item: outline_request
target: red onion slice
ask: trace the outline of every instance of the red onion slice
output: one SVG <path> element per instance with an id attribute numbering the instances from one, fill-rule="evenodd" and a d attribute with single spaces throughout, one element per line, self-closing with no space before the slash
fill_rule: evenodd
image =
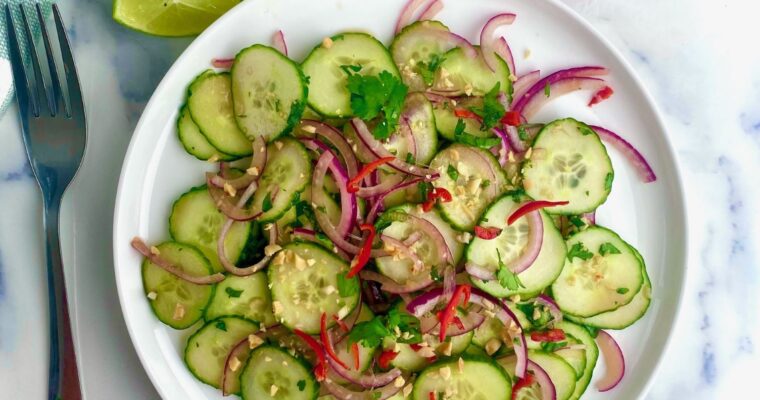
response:
<path id="1" fill-rule="evenodd" d="M 588 67 L 580 67 L 561 70 L 549 75 L 533 84 L 521 97 L 514 102 L 512 110 L 521 114 L 525 119 L 529 120 L 538 109 L 549 99 L 558 97 L 557 94 L 562 95 L 575 90 L 586 89 L 591 90 L 595 93 L 606 85 L 603 80 L 590 77 L 606 75 L 609 71 L 603 67 L 590 66 Z M 547 84 L 550 86 L 551 94 L 549 97 L 545 96 L 544 91 Z"/>
<path id="2" fill-rule="evenodd" d="M 405 5 L 400 14 L 397 20 L 395 27 L 395 33 L 400 33 L 401 29 L 410 23 L 413 19 L 414 14 L 426 0 L 409 0 Z"/>
<path id="3" fill-rule="evenodd" d="M 478 52 L 474 46 L 465 38 L 455 33 L 446 30 L 438 29 L 431 27 L 426 27 L 424 30 L 425 34 L 429 34 L 435 37 L 442 42 L 444 42 L 451 48 L 457 47 L 462 49 L 462 50 L 467 58 L 474 59 L 478 56 Z"/>
<path id="4" fill-rule="evenodd" d="M 507 64 L 511 75 L 510 79 L 517 74 L 516 70 L 516 66 L 511 48 L 505 38 L 501 37 L 495 43 L 494 48 L 494 52 L 504 60 Z"/>
<path id="5" fill-rule="evenodd" d="M 591 225 L 595 225 L 596 223 L 596 219 L 595 221 L 596 216 L 595 215 L 596 211 L 591 211 L 593 212 L 582 214 L 582 218 L 583 218 L 588 221 L 588 223 Z"/>
<path id="6" fill-rule="evenodd" d="M 625 362 L 624 355 L 620 347 L 613 337 L 603 330 L 599 330 L 596 341 L 604 358 L 606 366 L 606 370 L 605 374 L 596 384 L 597 389 L 601 392 L 605 392 L 611 390 L 617 386 L 623 378 L 625 374 Z"/>
<path id="7" fill-rule="evenodd" d="M 356 176 L 358 169 L 358 163 L 354 151 L 341 132 L 326 123 L 314 120 L 305 119 L 301 121 L 300 130 L 310 133 L 311 129 L 310 127 L 314 128 L 314 133 L 322 137 L 330 144 L 335 147 L 339 155 L 343 160 L 346 165 L 347 172 L 349 177 Z"/>
<path id="8" fill-rule="evenodd" d="M 392 382 L 384 386 L 376 388 L 372 390 L 354 391 L 336 383 L 334 376 L 331 379 L 329 374 L 327 379 L 321 383 L 334 397 L 340 400 L 385 400 L 397 394 L 403 387 L 403 385 L 396 385 Z"/>
<path id="9" fill-rule="evenodd" d="M 541 400 L 556 400 L 556 388 L 548 373 L 544 369 L 534 362 L 528 359 L 527 365 L 527 369 L 532 372 L 537 382 L 541 389 Z"/>
<path id="10" fill-rule="evenodd" d="M 642 180 L 646 183 L 654 182 L 657 178 L 655 173 L 650 165 L 642 154 L 629 142 L 610 130 L 597 126 L 590 126 L 600 137 L 604 141 L 612 145 L 617 150 L 621 152 L 624 156 L 633 166 Z"/>
<path id="11" fill-rule="evenodd" d="M 513 103 L 515 103 L 522 98 L 522 97 L 540 78 L 540 70 L 535 70 L 521 76 L 514 82 L 513 87 Z"/>
<path id="12" fill-rule="evenodd" d="M 496 15 L 489 19 L 483 27 L 480 34 L 480 43 L 484 60 L 492 71 L 496 71 L 497 66 L 496 51 L 497 47 L 501 48 L 501 52 L 506 54 L 499 54 L 508 63 L 511 74 L 515 74 L 514 61 L 506 41 L 502 38 L 498 39 L 494 37 L 495 31 L 502 26 L 511 25 L 514 21 L 517 15 L 510 13 L 504 13 Z"/>
<path id="13" fill-rule="evenodd" d="M 513 126 L 506 125 L 505 128 L 506 133 L 509 142 L 516 152 L 521 153 L 527 150 L 525 144 L 521 138 L 520 140 L 518 129 L 517 127 Z M 503 166 L 506 164 L 501 164 L 501 158 L 499 163 Z M 508 159 L 508 153 L 507 156 Z"/>
<path id="14" fill-rule="evenodd" d="M 132 247 L 145 257 L 152 263 L 158 266 L 167 272 L 181 279 L 194 284 L 203 285 L 214 284 L 223 281 L 225 278 L 223 274 L 219 273 L 201 277 L 190 275 L 172 263 L 156 254 L 153 254 L 150 249 L 140 237 L 134 237 L 131 242 Z"/>
<path id="15" fill-rule="evenodd" d="M 266 267 L 271 259 L 271 256 L 264 256 L 259 262 L 247 267 L 237 267 L 227 258 L 224 243 L 227 235 L 234 222 L 232 219 L 227 219 L 220 232 L 220 236 L 217 242 L 217 252 L 221 263 L 225 270 L 235 276 L 249 276 L 261 270 Z M 269 245 L 273 245 L 277 243 L 278 231 L 276 224 L 271 224 L 271 227 L 269 231 Z"/>
<path id="16" fill-rule="evenodd" d="M 401 241 L 387 235 L 381 234 L 380 236 L 382 241 L 387 245 L 391 246 L 407 257 L 412 262 L 415 267 L 420 268 L 424 268 L 424 263 L 412 249 Z"/>
<path id="17" fill-rule="evenodd" d="M 240 222 L 250 221 L 259 217 L 263 213 L 259 210 L 249 209 L 244 209 L 236 204 L 232 203 L 229 196 L 227 196 L 223 189 L 218 188 L 211 183 L 211 181 L 216 174 L 211 173 L 207 173 L 207 189 L 213 200 L 216 207 L 228 218 Z M 257 185 L 255 181 L 253 181 L 246 190 L 246 192 L 252 192 L 256 190 Z"/>
<path id="18" fill-rule="evenodd" d="M 385 192 L 378 195 L 368 213 L 366 220 L 369 223 L 374 223 L 375 219 L 382 208 L 384 199 L 389 195 L 398 191 L 403 190 L 411 186 L 418 184 L 419 182 L 423 182 L 423 178 L 414 178 L 402 182 L 396 185 L 390 189 Z"/>
<path id="19" fill-rule="evenodd" d="M 232 394 L 233 377 L 231 373 L 232 372 L 231 363 L 232 359 L 244 356 L 247 353 L 251 351 L 248 337 L 247 337 L 235 345 L 234 345 L 225 360 L 221 383 L 221 388 L 224 397 Z M 238 368 L 243 368 L 241 364 Z"/>
<path id="20" fill-rule="evenodd" d="M 228 185 L 235 189 L 240 189 L 248 187 L 251 183 L 259 178 L 263 172 L 267 161 L 267 152 L 266 143 L 262 136 L 257 136 L 253 142 L 253 153 L 249 167 L 244 175 L 238 178 L 232 179 L 226 179 L 224 171 L 228 169 L 227 163 L 222 164 L 220 175 L 215 175 L 210 179 L 209 184 L 213 185 L 219 188 L 223 188 Z"/>
<path id="21" fill-rule="evenodd" d="M 356 193 L 359 197 L 364 198 L 374 197 L 379 196 L 392 190 L 404 180 L 405 176 L 400 174 L 396 174 L 394 175 L 386 176 L 385 180 L 378 184 L 373 186 L 365 187 L 360 187 Z"/>
<path id="22" fill-rule="evenodd" d="M 272 41 L 273 47 L 282 53 L 283 55 L 288 56 L 288 50 L 282 30 L 278 30 L 273 36 Z"/>
<path id="23" fill-rule="evenodd" d="M 373 271 L 363 270 L 359 274 L 361 278 L 365 280 L 377 282 L 381 284 L 381 290 L 393 294 L 402 294 L 409 293 L 424 289 L 432 284 L 433 280 L 428 276 L 419 281 L 412 281 L 402 285 L 384 275 L 378 273 Z"/>
<path id="24" fill-rule="evenodd" d="M 478 304 L 488 310 L 494 309 L 495 316 L 500 320 L 505 327 L 515 327 L 515 332 L 519 332 L 515 336 L 519 342 L 514 344 L 516 359 L 515 375 L 520 378 L 524 377 L 527 369 L 527 347 L 523 330 L 515 314 L 502 302 L 490 295 L 474 287 L 471 291 L 470 302 L 474 304 Z"/>
<path id="25" fill-rule="evenodd" d="M 230 69 L 232 66 L 234 62 L 234 58 L 213 58 L 211 62 L 212 66 L 216 68 L 225 69 Z"/>
<path id="26" fill-rule="evenodd" d="M 472 331 L 472 330 L 476 329 L 482 325 L 487 318 L 481 313 L 482 311 L 481 307 L 477 306 L 477 309 L 468 310 L 468 315 L 457 315 L 461 323 L 461 327 L 457 324 L 451 324 L 447 327 L 446 334 L 447 337 L 453 337 L 462 335 Z M 427 333 L 438 336 L 440 332 L 440 324 L 436 323 Z"/>
<path id="27" fill-rule="evenodd" d="M 429 20 L 433 20 L 438 13 L 444 8 L 444 3 L 440 0 L 434 0 L 424 9 L 418 18 L 418 21 Z"/>
<path id="28" fill-rule="evenodd" d="M 399 171 L 412 175 L 423 177 L 427 179 L 437 178 L 439 174 L 437 171 L 419 166 L 406 163 L 396 158 L 378 141 L 374 137 L 364 122 L 357 118 L 352 118 L 351 123 L 353 128 L 362 142 L 371 153 L 377 158 L 394 157 L 394 161 L 389 163 L 390 166 Z"/>
<path id="29" fill-rule="evenodd" d="M 563 319 L 563 315 L 559 307 L 554 300 L 550 297 L 544 294 L 541 294 L 536 297 L 535 302 L 544 306 L 548 309 L 553 318 L 552 324 L 556 324 L 561 323 Z"/>
<path id="30" fill-rule="evenodd" d="M 455 269 L 453 265 L 448 265 L 444 267 L 443 274 L 443 289 L 442 296 L 440 302 L 442 304 L 448 304 L 453 296 L 454 292 L 456 288 L 456 280 L 455 282 L 456 273 Z"/>
<path id="31" fill-rule="evenodd" d="M 508 160 L 508 155 L 512 148 L 514 144 L 512 137 L 511 139 L 506 132 L 502 130 L 497 128 L 493 128 L 492 130 L 501 141 L 501 147 L 498 152 L 499 158 L 499 164 L 503 167 L 507 166 Z M 522 145 L 522 142 L 518 140 L 516 144 Z M 514 128 L 508 126 L 506 128 Z"/>

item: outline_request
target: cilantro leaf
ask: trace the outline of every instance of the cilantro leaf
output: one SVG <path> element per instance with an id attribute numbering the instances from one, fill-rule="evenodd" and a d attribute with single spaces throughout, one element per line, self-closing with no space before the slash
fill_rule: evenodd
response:
<path id="1" fill-rule="evenodd" d="M 375 228 L 378 233 L 390 226 L 392 222 L 401 222 L 406 221 L 408 217 L 406 213 L 400 210 L 392 210 L 382 214 L 375 223 Z"/>
<path id="2" fill-rule="evenodd" d="M 497 278 L 501 286 L 513 291 L 517 290 L 522 287 L 523 288 L 525 287 L 521 282 L 516 274 L 514 273 L 503 263 L 499 250 L 497 248 L 498 263 Z"/>
<path id="3" fill-rule="evenodd" d="M 568 344 L 565 340 L 560 342 L 541 342 L 540 346 L 543 351 L 551 353 L 564 347 Z"/>
<path id="4" fill-rule="evenodd" d="M 455 181 L 457 180 L 459 176 L 459 172 L 458 171 L 455 167 L 450 164 L 449 164 L 447 168 L 447 174 L 451 180 Z"/>
<path id="5" fill-rule="evenodd" d="M 567 256 L 568 260 L 572 262 L 574 258 L 579 258 L 582 260 L 587 260 L 593 257 L 593 253 L 586 249 L 582 242 L 578 242 L 573 245 L 568 252 Z"/>
<path id="6" fill-rule="evenodd" d="M 349 343 L 360 343 L 362 346 L 370 348 L 378 346 L 382 343 L 383 339 L 393 334 L 384 324 L 382 318 L 378 316 L 368 321 L 357 323 L 349 333 L 348 338 Z"/>
<path id="7" fill-rule="evenodd" d="M 357 323 L 348 335 L 348 344 L 361 343 L 362 346 L 371 348 L 380 345 L 385 338 L 392 337 L 397 341 L 403 343 L 419 343 L 422 339 L 419 327 L 419 320 L 412 315 L 399 310 L 399 307 L 391 307 L 386 316 L 377 316 L 368 321 Z M 396 334 L 397 330 L 402 334 L 399 338 Z"/>
<path id="8" fill-rule="evenodd" d="M 388 71 L 382 71 L 376 76 L 366 76 L 358 74 L 356 70 L 347 65 L 343 70 L 348 75 L 346 87 L 350 94 L 351 109 L 356 116 L 363 120 L 370 120 L 381 117 L 374 129 L 373 134 L 376 139 L 386 139 L 396 130 L 403 105 L 408 89 L 400 80 Z"/>
<path id="9" fill-rule="evenodd" d="M 478 137 L 465 132 L 466 124 L 462 119 L 458 119 L 454 134 L 455 134 L 455 141 L 468 145 L 481 148 L 487 149 L 500 144 L 500 139 L 492 137 Z"/>
<path id="10" fill-rule="evenodd" d="M 480 187 L 484 189 L 490 187 L 491 181 L 487 179 L 483 181 L 482 182 Z"/>
<path id="11" fill-rule="evenodd" d="M 506 111 L 503 104 L 499 101 L 498 97 L 500 93 L 500 82 L 498 82 L 483 96 L 483 105 L 481 108 L 473 107 L 470 110 L 482 119 L 481 128 L 482 131 L 490 130 L 498 124 L 504 115 Z"/>
<path id="12" fill-rule="evenodd" d="M 430 59 L 427 63 L 420 62 L 416 65 L 418 66 L 417 71 L 423 79 L 428 86 L 433 85 L 434 77 L 435 73 L 441 64 L 446 58 L 440 54 L 433 54 Z"/>
<path id="13" fill-rule="evenodd" d="M 615 290 L 619 294 L 624 295 L 629 292 L 629 289 L 627 288 L 622 287 Z"/>
<path id="14" fill-rule="evenodd" d="M 407 338 L 398 338 L 397 341 L 404 343 L 419 343 L 422 339 L 420 331 L 420 321 L 414 316 L 405 312 L 400 311 L 398 307 L 393 307 L 388 311 L 387 318 L 387 326 L 391 331 L 395 331 L 395 328 L 398 327 L 400 332 L 404 333 L 408 333 Z"/>
<path id="15" fill-rule="evenodd" d="M 571 215 L 568 217 L 568 221 L 577 228 L 582 228 L 587 225 L 586 224 L 583 220 L 583 219 L 576 215 Z"/>
<path id="16" fill-rule="evenodd" d="M 215 323 L 215 327 L 218 329 L 223 331 L 227 331 L 226 325 L 224 321 L 220 320 Z"/>
<path id="17" fill-rule="evenodd" d="M 352 278 L 348 278 L 346 274 L 340 272 L 337 276 L 337 281 L 338 291 L 341 297 L 349 297 L 359 292 L 359 286 L 357 280 Z"/>
<path id="18" fill-rule="evenodd" d="M 239 298 L 241 294 L 242 294 L 244 290 L 237 290 L 231 287 L 228 287 L 224 289 L 229 298 Z"/>
<path id="19" fill-rule="evenodd" d="M 528 140 L 529 136 L 527 130 L 524 126 L 523 127 L 522 125 L 517 128 L 518 132 L 518 136 L 520 140 L 524 140 L 522 141 Z"/>
<path id="20" fill-rule="evenodd" d="M 599 254 L 603 256 L 607 254 L 619 254 L 621 253 L 619 249 L 611 243 L 610 242 L 606 242 L 602 244 L 601 244 L 599 248 Z"/>
<path id="21" fill-rule="evenodd" d="M 271 192 L 267 192 L 267 193 L 262 203 L 262 212 L 266 212 L 272 209 L 273 205 L 272 203 Z"/>
<path id="22" fill-rule="evenodd" d="M 431 183 L 422 181 L 417 183 L 417 188 L 420 200 L 421 201 L 423 202 L 427 200 L 429 192 L 431 191 L 432 184 Z"/>
<path id="23" fill-rule="evenodd" d="M 306 382 L 305 380 L 300 380 L 298 381 L 297 382 L 297 386 L 300 392 L 305 390 Z"/>
<path id="24" fill-rule="evenodd" d="M 415 159 L 414 155 L 410 152 L 409 154 L 408 152 L 405 158 L 405 162 L 409 164 L 414 164 L 416 160 Z"/>

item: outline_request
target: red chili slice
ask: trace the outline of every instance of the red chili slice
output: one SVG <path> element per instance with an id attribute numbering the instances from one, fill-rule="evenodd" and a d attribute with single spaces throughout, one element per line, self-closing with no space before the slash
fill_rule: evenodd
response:
<path id="1" fill-rule="evenodd" d="M 511 126 L 519 126 L 521 122 L 521 117 L 519 112 L 511 111 L 507 111 L 504 116 L 501 120 L 502 123 Z"/>
<path id="2" fill-rule="evenodd" d="M 534 379 L 532 375 L 527 374 L 522 378 L 520 378 L 514 386 L 512 392 L 512 400 L 517 400 L 518 392 L 522 389 L 530 386 L 534 383 Z"/>
<path id="3" fill-rule="evenodd" d="M 359 350 L 358 343 L 353 343 L 351 347 L 351 350 L 353 357 L 355 369 L 357 372 L 360 368 L 360 355 Z"/>
<path id="4" fill-rule="evenodd" d="M 454 115 L 458 118 L 478 119 L 478 115 L 476 114 L 472 111 L 467 109 L 461 108 L 456 108 L 454 111 Z"/>
<path id="5" fill-rule="evenodd" d="M 334 315 L 333 318 L 341 329 L 345 332 L 349 332 L 350 330 L 347 324 L 343 321 L 339 319 L 337 315 Z"/>
<path id="6" fill-rule="evenodd" d="M 481 239 L 487 240 L 491 240 L 497 237 L 502 231 L 501 229 L 494 227 L 487 227 L 475 226 L 474 229 L 475 236 Z"/>
<path id="7" fill-rule="evenodd" d="M 436 396 L 434 391 L 433 393 L 432 391 L 428 393 L 428 399 L 431 400 L 436 400 Z"/>
<path id="8" fill-rule="evenodd" d="M 381 369 L 387 369 L 390 367 L 390 363 L 399 355 L 399 352 L 395 352 L 390 350 L 387 350 L 382 352 L 378 359 L 378 363 Z M 411 345 L 413 349 L 415 345 Z"/>
<path id="9" fill-rule="evenodd" d="M 314 368 L 314 373 L 317 380 L 321 382 L 326 378 L 327 372 L 327 362 L 324 350 L 316 340 L 309 335 L 302 331 L 294 328 L 293 332 L 298 336 L 314 351 L 316 355 L 318 360 L 316 365 Z"/>
<path id="10" fill-rule="evenodd" d="M 456 308 L 461 300 L 463 300 L 462 305 L 466 305 L 469 301 L 471 291 L 471 287 L 468 285 L 458 285 L 451 299 L 441 314 L 439 314 L 440 330 L 439 340 L 442 342 L 446 339 L 446 332 L 449 325 L 453 322 L 456 317 Z"/>
<path id="11" fill-rule="evenodd" d="M 590 107 L 603 101 L 611 97 L 614 93 L 613 89 L 609 86 L 605 86 L 605 87 L 599 90 L 592 98 L 587 105 Z"/>
<path id="12" fill-rule="evenodd" d="M 566 339 L 566 336 L 563 330 L 559 329 L 551 329 L 546 331 L 540 332 L 532 332 L 530 336 L 533 341 L 540 342 L 558 342 Z"/>
<path id="13" fill-rule="evenodd" d="M 328 355 L 340 365 L 346 369 L 350 368 L 341 360 L 338 357 L 331 345 L 331 342 L 327 336 L 326 322 L 327 318 L 326 313 L 322 313 L 320 324 L 320 334 L 321 340 Z"/>
<path id="14" fill-rule="evenodd" d="M 347 275 L 348 278 L 352 278 L 361 271 L 361 270 L 369 261 L 372 249 L 372 244 L 376 235 L 376 231 L 374 225 L 370 224 L 363 224 L 359 226 L 360 230 L 369 232 L 367 237 L 359 253 L 353 262 L 353 265 Z"/>
<path id="15" fill-rule="evenodd" d="M 527 214 L 534 211 L 545 208 L 550 207 L 559 206 L 569 204 L 569 201 L 550 201 L 538 200 L 536 201 L 530 201 L 526 203 L 520 207 L 509 216 L 507 220 L 508 225 L 512 225 L 515 221 Z"/>
<path id="16" fill-rule="evenodd" d="M 379 167 L 395 160 L 395 157 L 384 157 L 370 163 L 364 166 L 357 174 L 357 175 L 349 180 L 347 186 L 347 190 L 349 193 L 353 193 L 358 192 L 361 181 L 367 176 Z"/>
<path id="17" fill-rule="evenodd" d="M 452 197 L 451 193 L 447 190 L 443 188 L 434 188 L 428 195 L 427 201 L 422 204 L 422 208 L 424 212 L 429 212 L 433 207 L 438 199 L 445 203 L 452 201 Z"/>

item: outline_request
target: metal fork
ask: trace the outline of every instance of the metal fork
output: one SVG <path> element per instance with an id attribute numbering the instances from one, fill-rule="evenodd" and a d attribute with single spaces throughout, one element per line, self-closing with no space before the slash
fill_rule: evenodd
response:
<path id="1" fill-rule="evenodd" d="M 52 6 L 60 53 L 64 68 L 63 79 L 59 75 L 51 37 L 48 32 L 40 3 L 36 5 L 36 14 L 28 15 L 24 6 L 19 4 L 23 28 L 20 36 L 26 39 L 32 73 L 25 64 L 10 3 L 5 6 L 5 14 L 13 76 L 16 91 L 25 149 L 35 177 L 42 192 L 44 211 L 43 217 L 46 241 L 47 274 L 49 298 L 49 326 L 50 346 L 48 386 L 48 400 L 81 400 L 81 394 L 67 306 L 63 266 L 60 249 L 59 230 L 59 218 L 61 202 L 64 192 L 75 175 L 82 161 L 86 142 L 86 123 L 80 87 L 68 39 L 57 5 Z M 40 58 L 30 22 L 35 18 L 38 20 L 44 46 L 44 56 Z"/>

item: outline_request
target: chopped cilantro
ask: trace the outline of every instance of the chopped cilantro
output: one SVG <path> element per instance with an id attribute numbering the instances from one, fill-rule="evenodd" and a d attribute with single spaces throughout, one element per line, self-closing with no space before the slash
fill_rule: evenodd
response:
<path id="1" fill-rule="evenodd" d="M 351 109 L 356 116 L 364 120 L 370 120 L 381 117 L 373 132 L 376 139 L 386 139 L 396 130 L 403 105 L 408 89 L 399 79 L 387 71 L 382 71 L 376 76 L 366 76 L 358 74 L 350 65 L 343 69 L 348 76 L 346 87 L 350 94 Z"/>
<path id="2" fill-rule="evenodd" d="M 305 390 L 306 382 L 305 380 L 300 380 L 298 381 L 297 382 L 297 386 L 300 392 Z"/>
<path id="3" fill-rule="evenodd" d="M 244 290 L 237 290 L 231 287 L 228 287 L 224 289 L 229 298 L 236 298 L 240 297 L 240 296 Z"/>
<path id="4" fill-rule="evenodd" d="M 345 73 L 350 76 L 353 73 L 359 72 L 363 67 L 360 65 L 341 65 L 340 67 L 344 72 Z"/>
<path id="5" fill-rule="evenodd" d="M 392 224 L 390 223 L 398 221 L 402 222 L 407 219 L 407 215 L 405 212 L 398 210 L 392 210 L 382 214 L 375 223 L 375 228 L 378 233 L 386 228 Z"/>
<path id="6" fill-rule="evenodd" d="M 520 203 L 522 199 L 522 196 L 526 195 L 525 194 L 525 190 L 521 188 L 516 189 L 512 190 L 506 192 L 505 195 L 510 196 L 511 196 L 513 201 L 516 203 Z"/>
<path id="7" fill-rule="evenodd" d="M 607 191 L 611 190 L 613 179 L 613 172 L 612 174 L 611 172 L 606 175 L 605 180 L 604 186 Z"/>
<path id="8" fill-rule="evenodd" d="M 338 291 L 341 297 L 348 297 L 358 293 L 359 287 L 357 279 L 349 278 L 343 273 L 339 273 L 337 276 L 337 281 Z"/>
<path id="9" fill-rule="evenodd" d="M 399 311 L 398 307 L 391 307 L 386 316 L 377 316 L 368 321 L 357 323 L 348 335 L 348 344 L 361 343 L 362 346 L 370 348 L 379 346 L 386 337 L 394 337 L 394 340 L 403 343 L 419 343 L 422 339 L 419 329 L 419 320 L 410 314 Z M 402 337 L 395 337 L 396 328 L 402 333 Z"/>
<path id="10" fill-rule="evenodd" d="M 629 292 L 629 289 L 627 288 L 622 287 L 615 290 L 619 294 L 624 295 Z"/>
<path id="11" fill-rule="evenodd" d="M 621 253 L 619 249 L 611 243 L 610 242 L 606 242 L 602 244 L 601 244 L 599 248 L 599 254 L 603 256 L 607 254 L 619 254 Z"/>
<path id="12" fill-rule="evenodd" d="M 363 347 L 371 348 L 379 346 L 382 342 L 384 338 L 389 336 L 393 333 L 388 329 L 383 322 L 382 317 L 378 316 L 368 321 L 357 323 L 349 333 L 348 338 L 349 343 L 361 343 Z"/>
<path id="13" fill-rule="evenodd" d="M 543 351 L 551 353 L 564 347 L 568 344 L 565 340 L 560 342 L 541 342 L 540 346 Z"/>
<path id="14" fill-rule="evenodd" d="M 435 73 L 441 64 L 446 58 L 439 54 L 433 54 L 430 59 L 427 63 L 421 62 L 417 63 L 417 71 L 423 79 L 428 86 L 432 85 L 434 80 Z"/>
<path id="15" fill-rule="evenodd" d="M 520 287 L 524 288 L 525 287 L 521 282 L 516 274 L 514 273 L 503 263 L 499 250 L 497 248 L 498 263 L 497 278 L 502 287 L 504 287 L 512 291 L 517 291 Z"/>
<path id="16" fill-rule="evenodd" d="M 437 267 L 436 266 L 432 266 L 430 273 L 430 276 L 433 281 L 438 282 L 442 282 L 443 278 L 439 272 Z"/>
<path id="17" fill-rule="evenodd" d="M 528 140 L 529 136 L 527 130 L 524 126 L 523 127 L 522 125 L 517 128 L 518 132 L 518 136 L 520 140 L 524 140 L 522 141 Z"/>
<path id="18" fill-rule="evenodd" d="M 593 257 L 593 253 L 586 249 L 582 242 L 578 242 L 573 245 L 568 252 L 567 256 L 568 260 L 572 262 L 574 258 L 579 258 L 582 260 L 587 260 Z"/>
<path id="19" fill-rule="evenodd" d="M 576 215 L 571 215 L 569 216 L 568 217 L 568 221 L 577 228 L 582 228 L 587 225 L 586 224 L 582 219 L 582 218 Z"/>
<path id="20" fill-rule="evenodd" d="M 498 99 L 500 92 L 500 83 L 498 82 L 483 96 L 483 104 L 482 108 L 472 107 L 474 108 L 469 109 L 482 119 L 481 128 L 482 131 L 490 130 L 498 124 L 504 115 L 506 111 L 503 104 Z"/>
<path id="21" fill-rule="evenodd" d="M 487 179 L 481 182 L 481 188 L 488 188 L 490 186 L 491 182 L 491 181 Z"/>
<path id="22" fill-rule="evenodd" d="M 590 127 L 583 125 L 582 125 L 578 127 L 578 128 L 581 134 L 585 136 L 595 134 L 595 133 Z"/>
<path id="23" fill-rule="evenodd" d="M 457 180 L 459 176 L 459 172 L 458 171 L 455 167 L 450 164 L 449 164 L 447 168 L 447 174 L 451 180 L 455 181 Z"/>
<path id="24" fill-rule="evenodd" d="M 551 88 L 549 82 L 547 81 L 544 87 L 544 93 L 546 97 L 550 97 L 551 95 Z"/>
<path id="25" fill-rule="evenodd" d="M 420 200 L 421 201 L 423 202 L 427 200 L 432 185 L 428 182 L 427 182 L 422 181 L 417 183 L 417 188 Z"/>
<path id="26" fill-rule="evenodd" d="M 381 398 L 382 397 L 382 393 L 377 391 L 373 392 L 372 391 L 372 396 L 374 400 L 377 400 Z"/>
<path id="27" fill-rule="evenodd" d="M 221 320 L 220 320 L 215 323 L 215 327 L 220 330 L 225 331 L 227 331 L 227 328 L 225 322 Z"/>
<path id="28" fill-rule="evenodd" d="M 465 132 L 464 133 L 465 125 L 464 120 L 459 119 L 456 126 L 455 131 L 455 141 L 468 145 L 481 148 L 488 149 L 495 146 L 500 144 L 500 139 L 493 137 L 478 137 Z"/>
<path id="29" fill-rule="evenodd" d="M 409 154 L 408 152 L 405 159 L 406 163 L 410 164 L 414 164 L 416 161 L 414 155 L 410 152 Z"/>
<path id="30" fill-rule="evenodd" d="M 262 203 L 262 212 L 266 212 L 272 209 L 273 205 L 272 203 L 271 192 L 267 192 L 267 193 Z"/>
<path id="31" fill-rule="evenodd" d="M 592 337 L 596 338 L 600 329 L 598 328 L 593 327 L 589 326 L 584 326 L 585 329 L 589 332 Z"/>

